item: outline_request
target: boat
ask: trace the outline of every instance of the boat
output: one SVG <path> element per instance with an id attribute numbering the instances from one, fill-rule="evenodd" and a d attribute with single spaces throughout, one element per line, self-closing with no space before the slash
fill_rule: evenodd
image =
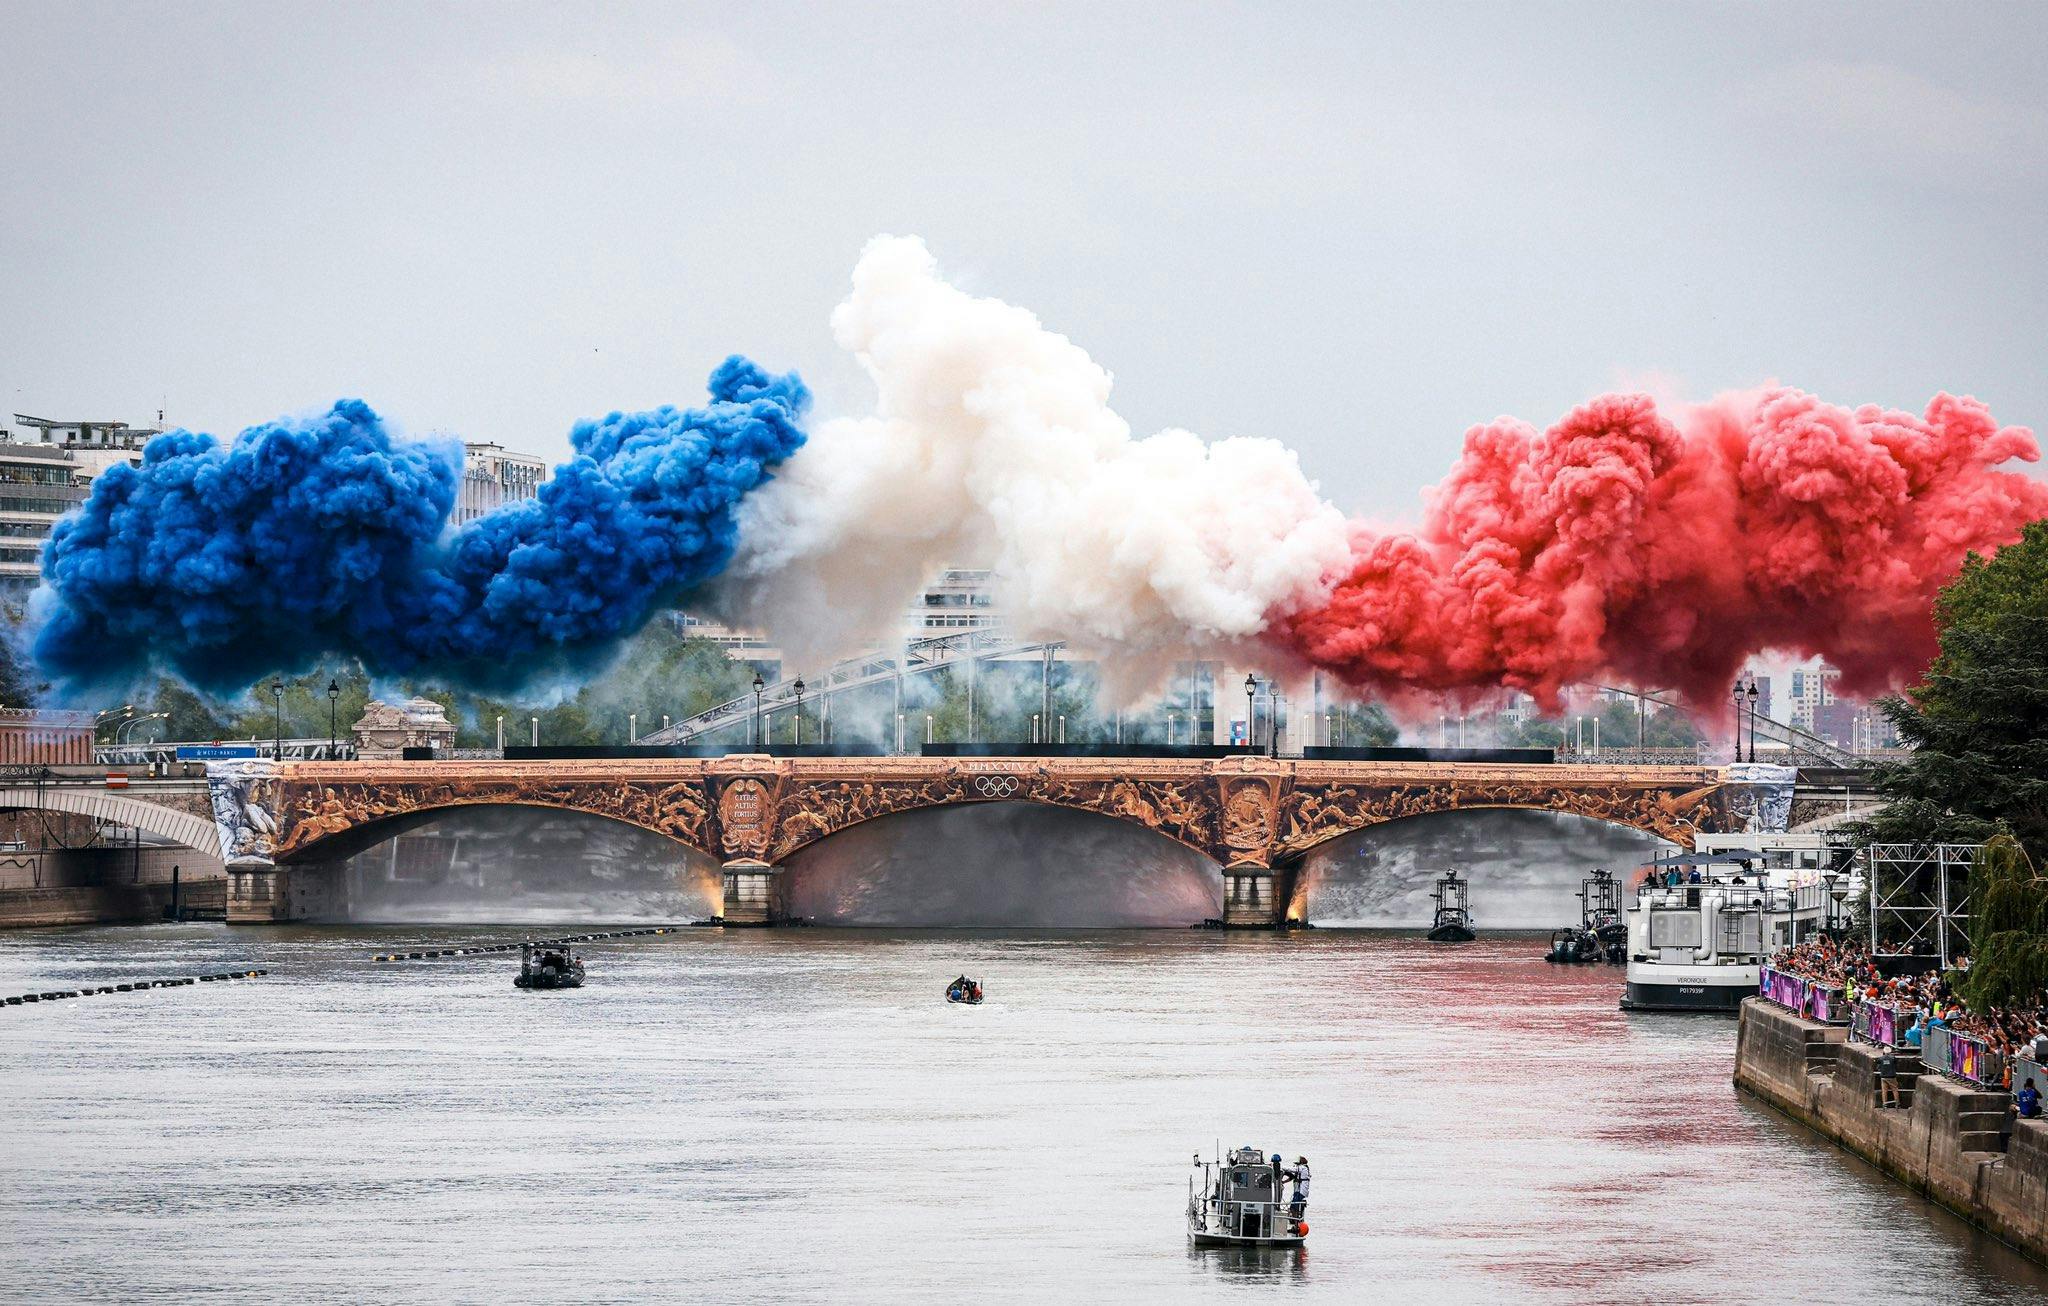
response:
<path id="1" fill-rule="evenodd" d="M 981 982 L 962 976 L 951 983 L 946 990 L 946 1001 L 953 1003 L 962 1003 L 970 1005 L 980 1005 L 984 1000 L 984 991 Z"/>
<path id="2" fill-rule="evenodd" d="M 573 955 L 563 946 L 541 945 L 536 956 L 536 945 L 530 942 L 521 942 L 521 970 L 514 980 L 515 987 L 526 989 L 554 990 L 581 987 L 585 977 L 585 968 L 581 958 Z"/>
<path id="3" fill-rule="evenodd" d="M 1563 927 L 1553 931 L 1545 958 L 1546 962 L 1575 964 L 1600 962 L 1604 952 L 1604 947 L 1594 932 L 1580 925 L 1580 927 Z"/>
<path id="4" fill-rule="evenodd" d="M 1626 1011 L 1734 1013 L 1744 998 L 1757 993 L 1763 959 L 1777 950 L 1839 924 L 1846 918 L 1841 903 L 1852 893 L 1851 850 L 1822 833 L 1700 835 L 1695 850 L 1652 859 L 1627 914 L 1626 987 L 1619 1006 Z"/>
<path id="5" fill-rule="evenodd" d="M 1468 907 L 1468 882 L 1459 877 L 1454 870 L 1436 880 L 1434 897 L 1436 906 L 1432 926 L 1426 937 L 1433 942 L 1456 943 L 1470 942 L 1477 939 Z"/>
<path id="6" fill-rule="evenodd" d="M 1603 867 L 1584 879 L 1578 895 L 1582 903 L 1582 927 L 1592 932 L 1602 946 L 1605 960 L 1611 964 L 1623 964 L 1627 956 L 1627 924 L 1621 908 L 1621 882 Z"/>
<path id="7" fill-rule="evenodd" d="M 1197 1248 L 1298 1248 L 1304 1246 L 1309 1229 L 1304 1213 L 1282 1198 L 1283 1180 L 1294 1178 L 1298 1186 L 1306 1176 L 1282 1166 L 1280 1154 L 1265 1155 L 1259 1149 L 1246 1146 L 1206 1163 L 1197 1152 L 1194 1158 L 1195 1173 L 1190 1176 L 1187 1215 L 1189 1240 Z"/>

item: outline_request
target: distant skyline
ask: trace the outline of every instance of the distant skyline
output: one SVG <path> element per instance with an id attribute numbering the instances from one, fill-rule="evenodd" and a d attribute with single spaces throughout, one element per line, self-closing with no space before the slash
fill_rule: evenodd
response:
<path id="1" fill-rule="evenodd" d="M 0 401 L 9 413 L 179 424 L 220 433 L 357 395 L 400 426 L 562 458 L 571 423 L 612 409 L 699 402 L 708 371 L 732 351 L 805 373 L 824 416 L 867 410 L 869 388 L 827 327 L 859 250 L 877 232 L 919 233 L 962 285 L 1029 307 L 1117 375 L 1115 405 L 1141 435 L 1165 427 L 1285 439 L 1341 508 L 1385 521 L 1410 521 L 1470 425 L 1506 413 L 1546 426 L 1583 398 L 1621 386 L 1692 400 L 1777 379 L 1838 403 L 1920 408 L 1941 388 L 1978 396 L 2006 423 L 2048 428 L 2048 273 L 2037 254 L 2048 185 L 2048 113 L 2037 96 L 2048 18 L 2041 6 L 1802 5 L 1278 6 L 300 5 L 51 5 L 8 2 L 0 143 L 11 203 L 0 233 Z"/>

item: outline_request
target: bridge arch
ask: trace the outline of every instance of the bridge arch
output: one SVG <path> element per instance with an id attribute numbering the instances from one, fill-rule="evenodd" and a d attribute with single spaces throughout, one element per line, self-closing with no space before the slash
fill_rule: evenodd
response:
<path id="1" fill-rule="evenodd" d="M 1212 857 L 1135 822 L 1073 806 L 1013 800 L 925 805 L 873 817 L 816 838 L 779 862 L 779 907 L 786 916 L 811 923 L 891 927 L 1178 928 L 1219 917 L 1224 897 L 1223 868 Z"/>
<path id="2" fill-rule="evenodd" d="M 219 833 L 204 794 L 180 792 L 174 798 L 186 801 L 182 806 L 168 805 L 169 794 L 149 798 L 110 791 L 99 785 L 13 785 L 0 787 L 0 809 L 62 812 L 142 829 L 170 841 L 216 858 L 222 854 Z"/>
<path id="3" fill-rule="evenodd" d="M 504 810 L 549 811 L 611 823 L 665 838 L 686 850 L 708 859 L 715 856 L 709 848 L 656 821 L 636 820 L 627 816 L 568 801 L 544 801 L 530 797 L 480 795 L 427 805 L 412 806 L 342 823 L 338 818 L 323 825 L 316 806 L 314 816 L 293 826 L 274 858 L 276 865 L 285 866 L 340 861 L 458 813 Z"/>

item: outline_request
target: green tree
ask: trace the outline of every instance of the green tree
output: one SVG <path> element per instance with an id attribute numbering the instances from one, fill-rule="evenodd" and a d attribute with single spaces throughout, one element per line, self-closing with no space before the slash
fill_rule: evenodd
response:
<path id="1" fill-rule="evenodd" d="M 1972 966 L 1958 978 L 1958 988 L 1968 1006 L 1980 1012 L 2002 1007 L 2031 1009 L 2041 1005 L 2048 984 L 2048 880 L 2037 875 L 2024 849 L 2010 834 L 1999 834 L 1986 844 L 1971 871 L 1974 939 Z"/>
<path id="2" fill-rule="evenodd" d="M 1971 553 L 1958 577 L 1941 592 L 1934 610 L 1940 650 L 1920 684 L 1881 705 L 1911 753 L 1904 761 L 1880 769 L 1876 780 L 1889 805 L 1857 831 L 1867 842 L 1976 842 L 2007 829 L 2036 860 L 2048 849 L 2048 522 L 2028 524 L 2021 539 L 1988 559 Z"/>

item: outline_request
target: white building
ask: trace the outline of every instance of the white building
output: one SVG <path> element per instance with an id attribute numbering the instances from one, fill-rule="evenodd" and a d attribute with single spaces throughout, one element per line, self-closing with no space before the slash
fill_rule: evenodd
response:
<path id="1" fill-rule="evenodd" d="M 139 463 L 143 444 L 161 432 L 155 428 L 133 428 L 122 422 L 56 421 L 15 413 L 13 421 L 26 431 L 0 429 L 0 589 L 14 590 L 33 586 L 39 578 L 42 547 L 57 519 L 87 499 L 92 478 L 117 462 Z"/>
<path id="2" fill-rule="evenodd" d="M 506 503 L 535 497 L 541 484 L 548 479 L 549 469 L 543 459 L 509 451 L 494 443 L 464 442 L 464 468 L 454 523 L 460 526 L 485 515 Z"/>

